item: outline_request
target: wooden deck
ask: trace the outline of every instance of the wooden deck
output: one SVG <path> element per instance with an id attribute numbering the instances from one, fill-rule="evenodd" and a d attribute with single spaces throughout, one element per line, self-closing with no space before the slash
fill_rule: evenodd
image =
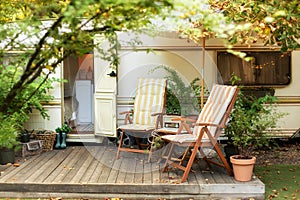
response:
<path id="1" fill-rule="evenodd" d="M 228 176 L 226 172 L 216 167 L 213 171 L 206 171 L 201 161 L 195 163 L 193 167 L 194 173 L 190 173 L 187 182 L 183 183 L 179 182 L 182 172 L 175 169 L 165 173 L 161 172 L 162 163 L 159 163 L 154 160 L 162 153 L 159 151 L 155 151 L 152 163 L 147 163 L 147 155 L 133 153 L 121 152 L 121 159 L 115 159 L 116 151 L 116 147 L 112 146 L 77 146 L 69 147 L 64 150 L 55 150 L 43 153 L 37 156 L 33 156 L 21 162 L 19 167 L 0 165 L 1 176 L 0 177 L 0 197 L 17 198 L 55 198 L 59 197 L 63 198 L 106 199 L 112 198 L 133 199 L 248 199 L 252 197 L 255 199 L 264 199 L 265 186 L 259 179 L 254 178 L 252 181 L 244 183 L 235 181 L 233 177 Z"/>

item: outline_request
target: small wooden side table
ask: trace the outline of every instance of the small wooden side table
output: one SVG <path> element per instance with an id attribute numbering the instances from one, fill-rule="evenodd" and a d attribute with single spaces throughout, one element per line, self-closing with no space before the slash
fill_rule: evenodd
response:
<path id="1" fill-rule="evenodd" d="M 30 156 L 40 154 L 42 151 L 42 140 L 32 140 L 26 143 L 20 143 L 21 145 L 21 149 L 22 147 L 21 152 L 23 160 L 26 156 Z"/>

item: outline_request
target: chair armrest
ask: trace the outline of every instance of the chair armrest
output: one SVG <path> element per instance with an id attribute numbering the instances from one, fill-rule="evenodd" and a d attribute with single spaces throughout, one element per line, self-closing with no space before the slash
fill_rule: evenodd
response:
<path id="1" fill-rule="evenodd" d="M 130 114 L 133 114 L 134 113 L 133 110 L 129 110 L 131 111 L 127 111 L 121 112 L 118 114 L 122 115 L 126 114 L 124 119 L 124 123 L 125 125 L 129 123 L 132 124 L 132 120 L 130 116 Z"/>
<path id="2" fill-rule="evenodd" d="M 220 128 L 226 128 L 224 127 L 219 125 L 219 124 L 205 123 L 195 123 L 194 126 L 212 126 Z"/>
<path id="3" fill-rule="evenodd" d="M 151 116 L 157 116 L 155 126 L 155 130 L 158 129 L 159 125 L 162 129 L 163 125 L 163 115 L 165 115 L 165 113 L 163 112 L 159 113 L 152 113 Z"/>
<path id="4" fill-rule="evenodd" d="M 132 109 L 131 111 L 124 111 L 119 113 L 120 115 L 127 114 L 133 114 L 133 113 Z"/>
<path id="5" fill-rule="evenodd" d="M 152 113 L 151 116 L 164 115 L 166 114 L 164 113 Z"/>
<path id="6" fill-rule="evenodd" d="M 193 118 L 183 117 L 175 117 L 171 119 L 173 120 L 171 121 L 176 121 L 189 122 L 193 122 L 193 123 L 197 121 L 197 120 Z"/>

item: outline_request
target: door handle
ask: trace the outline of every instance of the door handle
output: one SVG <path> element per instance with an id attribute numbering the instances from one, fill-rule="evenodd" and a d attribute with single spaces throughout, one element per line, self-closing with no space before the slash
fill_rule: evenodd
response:
<path id="1" fill-rule="evenodd" d="M 116 77 L 118 75 L 114 72 L 116 71 L 112 71 L 108 74 L 107 75 L 111 77 Z"/>

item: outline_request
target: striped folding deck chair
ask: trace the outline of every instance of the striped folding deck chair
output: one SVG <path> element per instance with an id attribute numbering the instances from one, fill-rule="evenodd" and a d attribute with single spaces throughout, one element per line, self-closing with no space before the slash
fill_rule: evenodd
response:
<path id="1" fill-rule="evenodd" d="M 120 151 L 132 152 L 141 153 L 150 153 L 142 148 L 152 146 L 148 144 L 143 145 L 140 141 L 140 139 L 147 138 L 151 135 L 151 133 L 159 127 L 162 127 L 162 117 L 165 113 L 166 95 L 167 83 L 166 79 L 140 78 L 138 81 L 138 85 L 134 102 L 134 110 L 132 111 L 120 113 L 121 114 L 126 114 L 125 118 L 124 125 L 119 126 L 118 129 L 121 130 L 121 134 L 118 148 L 116 157 L 119 159 Z M 125 133 L 130 135 L 135 138 L 138 148 L 133 148 L 123 147 L 123 141 Z M 148 155 L 148 161 L 150 161 L 151 154 Z"/>
<path id="2" fill-rule="evenodd" d="M 199 115 L 194 127 L 192 130 L 188 130 L 188 134 L 180 134 L 180 130 L 177 135 L 166 135 L 162 136 L 162 139 L 170 143 L 171 145 L 163 170 L 164 173 L 167 169 L 169 164 L 176 168 L 183 170 L 184 172 L 181 182 L 185 182 L 191 169 L 193 163 L 199 149 L 201 155 L 208 164 L 212 163 L 225 168 L 228 171 L 229 175 L 233 175 L 232 169 L 230 167 L 219 147 L 218 143 L 218 139 L 221 134 L 221 130 L 225 128 L 228 118 L 232 110 L 238 94 L 239 89 L 235 86 L 214 85 L 211 91 L 207 101 Z M 175 162 L 171 159 L 174 149 L 175 145 L 187 147 L 188 151 L 184 154 L 183 158 L 178 161 L 180 162 Z M 208 159 L 206 148 L 214 148 L 219 157 L 221 162 L 214 160 Z M 186 165 L 184 167 L 182 161 L 185 157 L 187 152 L 192 152 Z M 187 119 L 181 118 L 181 126 L 188 127 L 186 124 Z M 179 128 L 179 130 L 183 128 Z M 159 132 L 159 128 L 157 131 Z"/>

